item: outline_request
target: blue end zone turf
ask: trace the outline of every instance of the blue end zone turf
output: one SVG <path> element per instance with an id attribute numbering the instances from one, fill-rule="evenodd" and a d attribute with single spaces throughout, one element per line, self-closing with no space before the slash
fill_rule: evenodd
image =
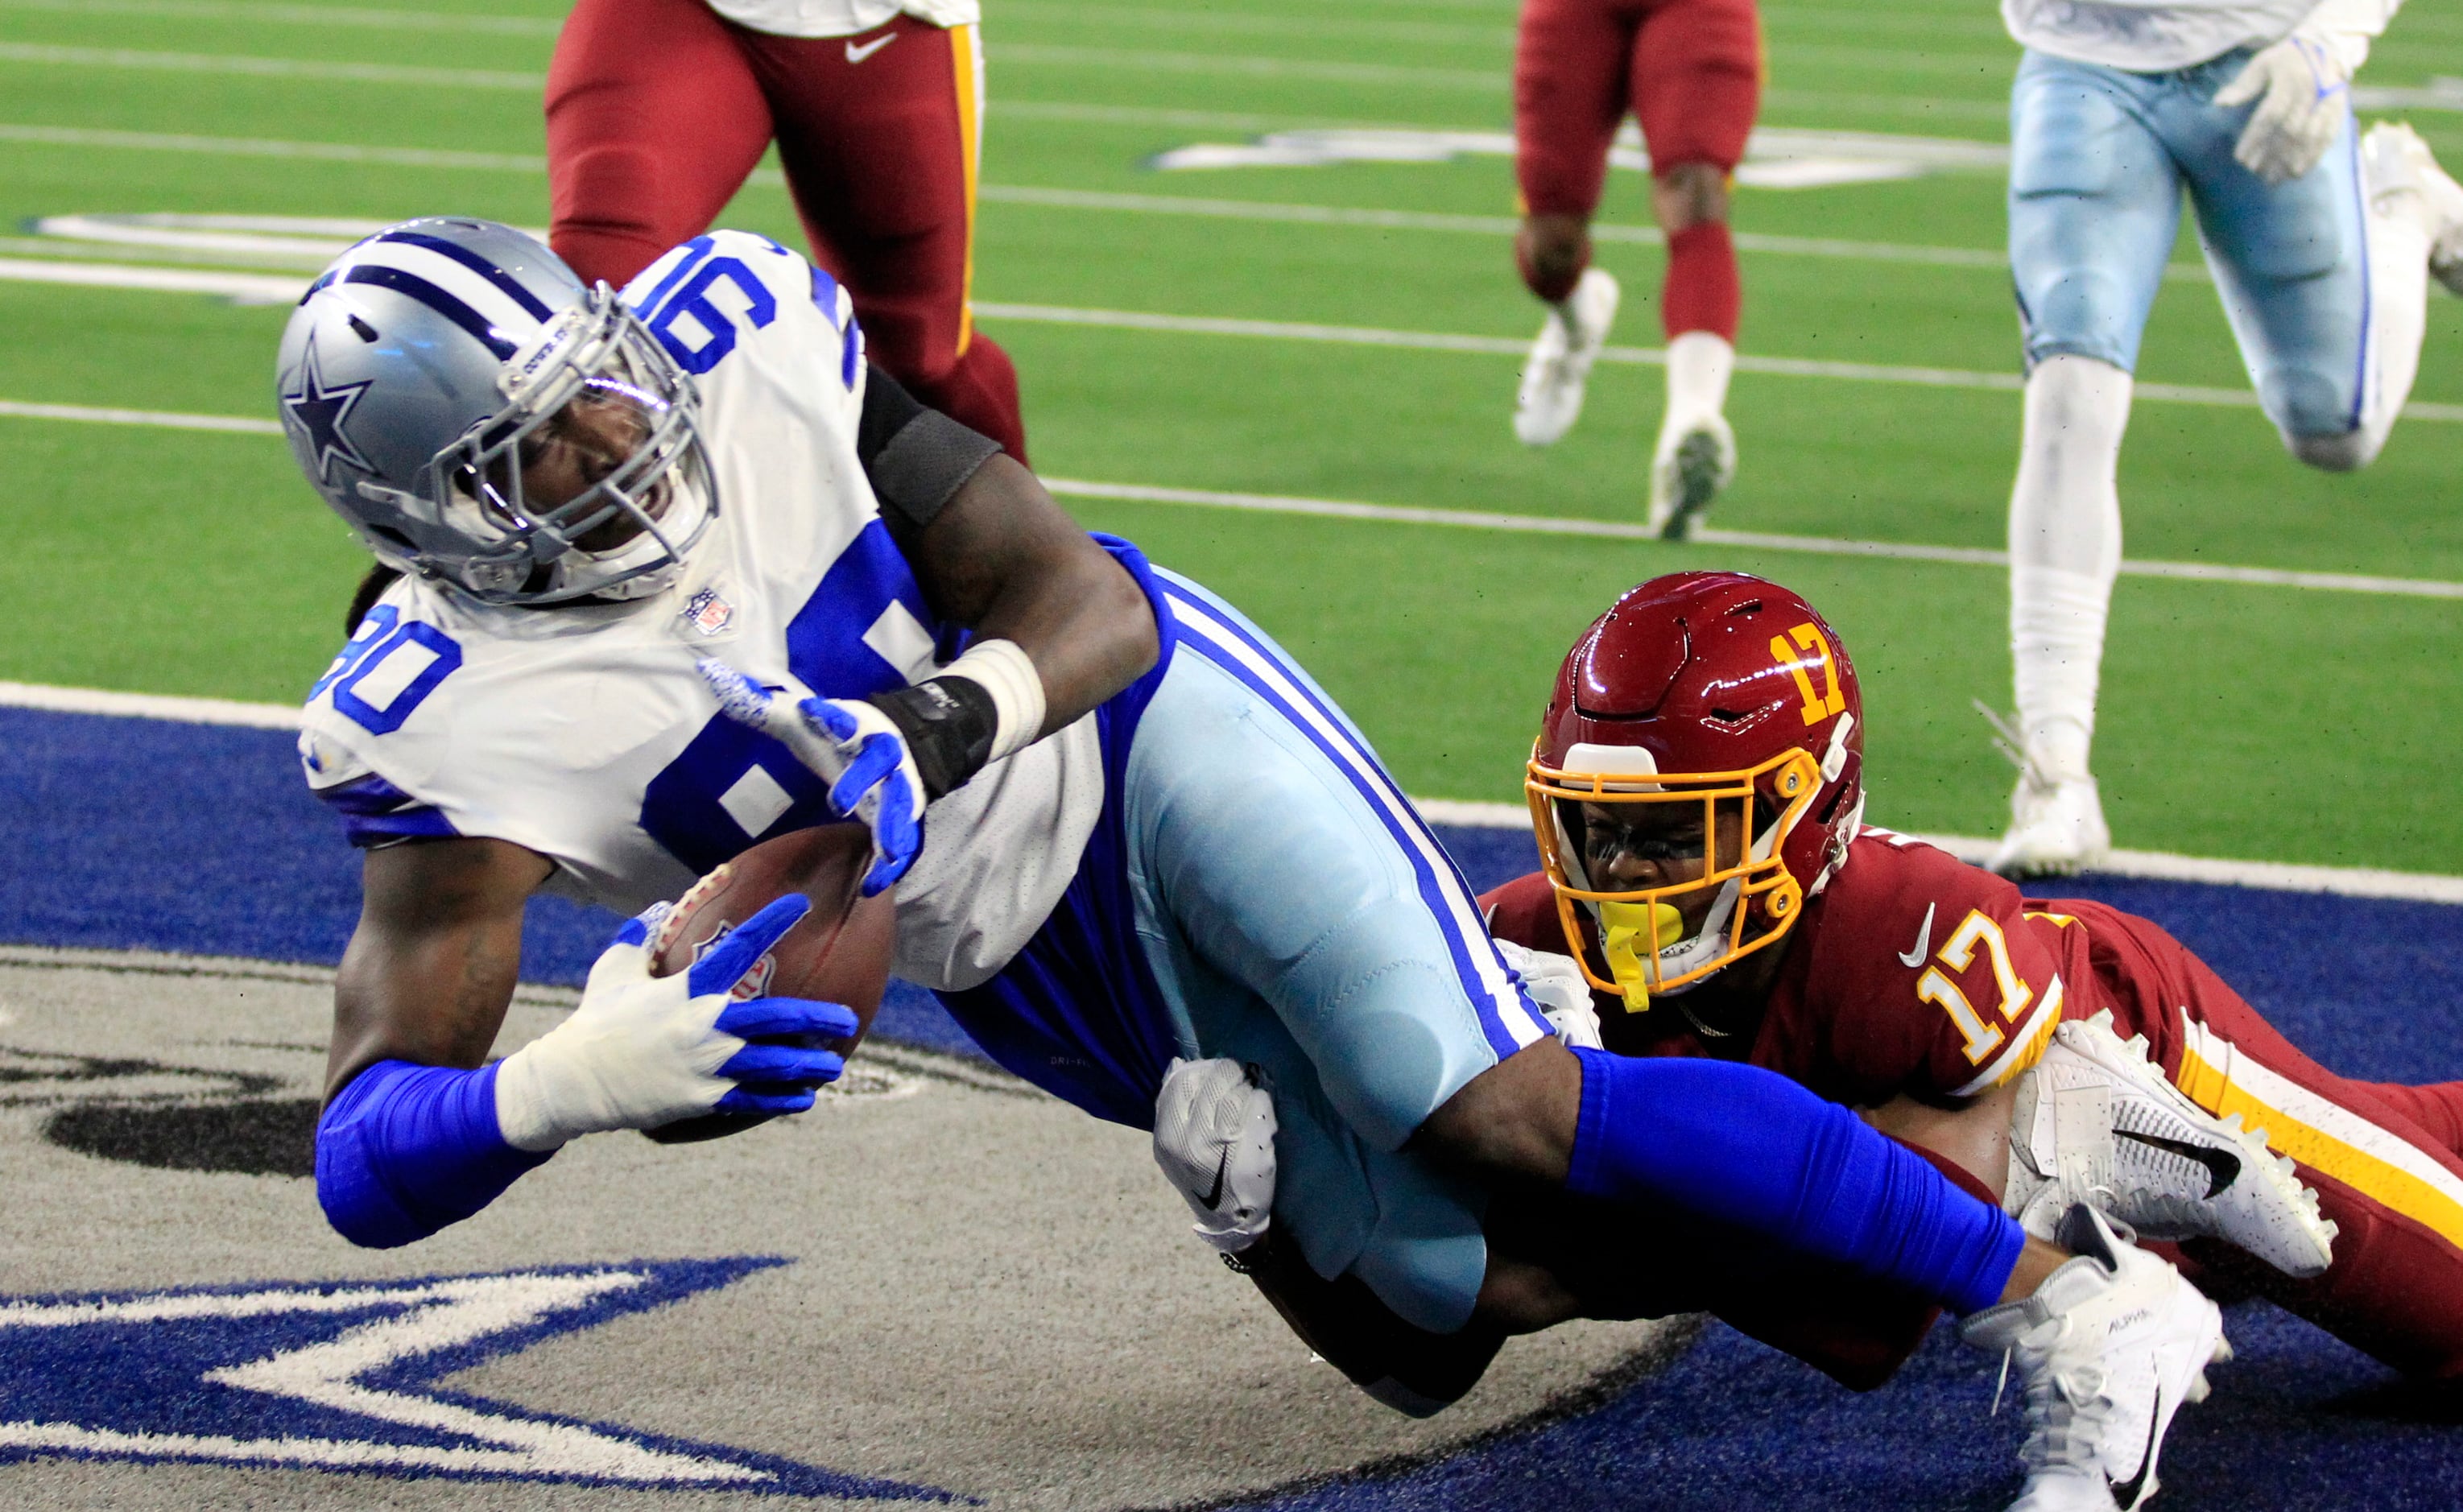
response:
<path id="1" fill-rule="evenodd" d="M 1256 1501 L 1278 1512 L 1384 1512 L 1439 1506 L 1537 1512 L 1673 1508 L 2000 1507 L 2016 1490 L 2016 1412 L 1991 1418 L 1992 1367 L 1939 1331 L 1895 1383 L 1858 1397 L 1715 1325 L 1701 1343 L 1648 1380 L 1424 1465 L 1399 1465 Z M 334 818 L 304 792 L 287 734 L 0 708 L 0 942 L 166 951 L 322 963 L 338 960 L 358 910 L 358 865 Z M 2107 880 L 2043 887 L 2044 896 L 2091 896 L 2158 920 L 2200 953 L 2303 1049 L 2344 1075 L 2416 1082 L 2463 1076 L 2463 908 L 2191 885 Z M 2238 1360 L 2216 1371 L 2217 1398 L 2184 1416 L 2165 1450 L 2163 1506 L 2174 1512 L 2287 1508 L 2450 1509 L 2463 1503 L 2463 1435 L 2451 1426 L 2463 1412 L 2399 1385 L 2383 1367 L 2268 1305 L 2253 1303 L 2227 1311 Z M 533 909 L 525 935 L 525 976 L 577 984 L 618 921 L 610 914 L 547 899 Z M 1441 829 L 1475 887 L 1486 887 L 1533 866 L 1531 841 L 1515 830 Z M 912 1043 L 965 1050 L 964 1037 L 926 994 L 896 990 L 875 1032 Z"/>

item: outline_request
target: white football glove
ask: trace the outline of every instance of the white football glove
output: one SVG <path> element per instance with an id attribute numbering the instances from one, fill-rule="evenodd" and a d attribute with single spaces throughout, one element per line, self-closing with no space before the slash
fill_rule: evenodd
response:
<path id="1" fill-rule="evenodd" d="M 2215 106 L 2232 107 L 2257 100 L 2235 144 L 2234 158 L 2271 186 L 2306 175 L 2333 142 L 2349 111 L 2351 67 L 2336 39 L 2305 28 L 2256 53 L 2238 75 L 2212 98 Z"/>
<path id="2" fill-rule="evenodd" d="M 778 690 L 766 689 L 721 660 L 707 657 L 696 664 L 727 715 L 778 740 L 809 770 L 831 784 L 827 798 L 834 812 L 861 821 L 873 834 L 875 859 L 861 887 L 864 897 L 877 895 L 902 877 L 921 851 L 926 795 L 923 779 L 903 734 L 885 712 L 866 701 L 812 699 L 796 702 Z"/>
<path id="3" fill-rule="evenodd" d="M 686 973 L 662 978 L 650 975 L 653 913 L 628 922 L 594 964 L 578 1007 L 560 1025 L 499 1063 L 494 1090 L 499 1128 L 508 1144 L 529 1151 L 551 1150 L 581 1134 L 623 1129 L 648 1129 L 714 1111 L 785 1114 L 811 1107 L 815 1086 L 837 1079 L 844 1063 L 838 1052 L 809 1047 L 810 1038 L 848 1038 L 858 1032 L 856 1015 L 839 1004 L 782 997 L 731 998 L 731 990 L 811 907 L 806 897 L 792 893 L 774 902 L 715 945 Z"/>
<path id="4" fill-rule="evenodd" d="M 1198 1219 L 1192 1231 L 1206 1243 L 1226 1255 L 1240 1253 L 1260 1239 L 1270 1227 L 1276 1174 L 1275 1138 L 1278 1127 L 1271 1095 L 1241 1062 L 1221 1058 L 1197 1061 L 1174 1060 L 1158 1096 L 1153 1146 L 1157 1164 Z"/>
<path id="5" fill-rule="evenodd" d="M 1517 975 L 1526 992 L 1547 1019 L 1557 1038 L 1569 1048 L 1603 1048 L 1592 990 L 1578 962 L 1570 955 L 1530 949 L 1505 939 L 1493 941 L 1501 957 Z"/>

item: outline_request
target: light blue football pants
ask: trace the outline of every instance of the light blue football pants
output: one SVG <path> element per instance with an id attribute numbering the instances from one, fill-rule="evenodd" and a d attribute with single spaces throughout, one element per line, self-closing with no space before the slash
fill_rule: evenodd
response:
<path id="1" fill-rule="evenodd" d="M 1188 1056 L 1233 1058 L 1263 1068 L 1279 1120 L 1275 1222 L 1320 1275 L 1356 1274 L 1404 1319 L 1447 1333 L 1467 1323 L 1486 1271 L 1483 1194 L 1399 1148 L 1430 1113 L 1475 1075 L 1551 1031 L 1500 961 L 1470 888 L 1356 728 L 1294 662 L 1238 611 L 1183 579 L 1157 570 L 1177 624 L 1173 660 L 1137 726 L 1121 798 L 1137 932 Z"/>
<path id="2" fill-rule="evenodd" d="M 2248 49 L 2175 73 L 2139 75 L 2028 51 L 2016 76 L 2011 110 L 2010 254 L 2029 368 L 2054 354 L 2076 354 L 2134 371 L 2144 327 L 2175 240 L 2186 190 L 2201 242 L 2259 402 L 2297 454 L 2335 467 L 2334 449 L 2303 449 L 2302 439 L 2384 434 L 2408 393 L 2416 365 L 2426 267 L 2409 271 L 2371 254 L 2371 237 L 2386 230 L 2386 217 L 2370 215 L 2354 126 L 2347 109 L 2340 136 L 2310 173 L 2271 188 L 2234 159 L 2233 149 L 2253 107 L 2216 108 L 2212 99 L 2249 60 Z M 2423 286 L 2416 291 L 2372 287 L 2391 277 Z"/>

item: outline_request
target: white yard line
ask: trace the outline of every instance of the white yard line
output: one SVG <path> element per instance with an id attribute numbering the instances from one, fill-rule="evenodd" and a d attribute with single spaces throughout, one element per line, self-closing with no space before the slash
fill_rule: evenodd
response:
<path id="1" fill-rule="evenodd" d="M 1297 496 L 1045 477 L 1049 491 L 1063 496 L 1203 507 L 1374 522 L 1627 540 L 1656 539 L 1644 526 L 1633 522 L 1393 505 Z M 2122 575 L 2192 581 L 2438 600 L 2463 600 L 2463 582 L 2191 562 L 2129 559 L 2121 564 Z M 1705 529 L 1696 532 L 1690 544 L 1789 553 L 2005 567 L 2007 553 L 1994 549 Z M 0 401 L 0 418 L 272 435 L 282 433 L 278 422 L 259 418 Z"/>
<path id="2" fill-rule="evenodd" d="M 1031 322 L 1206 336 L 1259 339 L 1520 357 L 1527 355 L 1530 340 L 1335 325 L 980 301 L 973 306 L 979 316 Z M 1770 375 L 2015 392 L 2024 388 L 2020 374 L 1749 355 L 1736 358 L 1736 371 Z M 2249 409 L 2258 404 L 2256 395 L 2245 389 L 2144 383 L 2133 389 L 2138 400 Z M 1666 354 L 1659 348 L 1606 346 L 1597 360 L 1610 364 L 1663 365 Z M 2463 405 L 2416 402 L 2405 407 L 2404 418 L 2414 422 L 2463 423 Z"/>
<path id="3" fill-rule="evenodd" d="M 306 285 L 306 278 L 279 274 L 215 272 L 115 263 L 77 263 L 0 257 L 0 281 L 32 282 L 153 292 L 217 295 L 244 304 L 278 304 L 297 301 Z"/>
<path id="4" fill-rule="evenodd" d="M 0 401 L 0 417 L 267 435 L 282 434 L 278 421 L 259 418 Z"/>
<path id="5" fill-rule="evenodd" d="M 1203 317 L 978 300 L 973 307 L 978 317 L 1025 322 L 1183 335 L 1270 340 L 1521 358 L 1528 352 L 1529 339 L 1228 318 Z M 0 258 L 0 279 L 150 291 L 218 295 L 245 304 L 282 303 L 297 298 L 307 280 L 273 274 L 170 269 L 139 265 Z M 1737 371 L 1776 376 L 2014 392 L 2024 387 L 2018 373 L 1851 362 L 1747 354 L 1735 359 Z M 2256 395 L 2243 389 L 2142 383 L 2133 390 L 2139 401 L 2243 408 L 2256 407 Z M 1659 348 L 1607 346 L 1597 360 L 1614 365 L 1663 365 L 1666 354 Z M 2407 406 L 2403 418 L 2417 423 L 2463 423 L 2463 405 L 2415 402 Z"/>
<path id="6" fill-rule="evenodd" d="M 247 3 L 230 3 L 227 0 L 0 0 L 0 11 L 25 11 L 198 20 L 231 20 L 263 24 L 289 24 L 308 27 L 434 32 L 459 35 L 487 34 L 554 37 L 562 23 L 546 17 L 499 16 L 338 6 Z"/>
<path id="7" fill-rule="evenodd" d="M 1057 495 L 1244 510 L 1264 513 L 1532 534 L 1637 540 L 1657 539 L 1646 527 L 1633 522 L 1385 505 L 1295 496 L 1120 484 L 1045 477 L 1045 487 Z M 2463 582 L 2133 559 L 2121 564 L 2122 575 L 2182 581 L 2443 600 L 2463 600 Z M 1961 565 L 2007 567 L 2007 553 L 1990 549 L 1701 529 L 1689 543 L 1792 553 L 1927 561 Z"/>
<path id="8" fill-rule="evenodd" d="M 2115 851 L 2101 874 L 2357 896 L 2463 904 L 2463 878 L 2383 870 L 2198 858 L 2160 852 Z M 0 707 L 217 726 L 288 730 L 299 728 L 300 710 L 287 705 L 125 692 L 0 681 Z M 1528 830 L 1530 814 L 1520 805 L 1486 801 L 1414 798 L 1413 802 L 1429 822 L 1440 825 Z M 1981 837 L 1924 836 L 1926 840 L 1973 863 L 1990 854 L 1996 842 Z"/>
<path id="9" fill-rule="evenodd" d="M 537 92 L 544 86 L 543 73 L 438 68 L 409 65 L 315 60 L 236 55 L 197 54 L 0 42 L 0 63 L 11 63 L 304 79 L 313 81 L 387 84 L 420 88 L 452 88 Z"/>
<path id="10" fill-rule="evenodd" d="M 978 194 L 985 202 L 1077 210 L 1507 237 L 1520 227 L 1515 217 L 1087 190 L 1030 186 L 984 185 Z M 0 141 L 66 147 L 373 164 L 412 168 L 544 175 L 546 161 L 538 156 L 0 123 Z M 1973 269 L 2006 276 L 2007 254 L 1999 249 L 1944 247 L 1738 231 L 1734 245 L 1748 252 Z M 993 101 L 992 112 L 1129 120 L 1141 122 L 1200 124 L 1178 119 L 1198 114 Z M 1602 223 L 1590 229 L 1595 241 L 1654 246 L 1665 243 L 1656 227 Z M 2203 282 L 2210 278 L 2202 263 L 2183 262 L 2167 267 L 2167 280 Z M 750 181 L 757 186 L 784 188 L 783 175 L 762 168 Z"/>

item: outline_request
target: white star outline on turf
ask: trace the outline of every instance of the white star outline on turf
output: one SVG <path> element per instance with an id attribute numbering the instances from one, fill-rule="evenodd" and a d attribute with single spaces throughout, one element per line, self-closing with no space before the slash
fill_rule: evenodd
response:
<path id="1" fill-rule="evenodd" d="M 329 389 L 323 386 L 315 334 L 310 335 L 300 372 L 300 391 L 282 395 L 286 420 L 303 434 L 314 457 L 320 483 L 332 482 L 331 465 L 336 459 L 371 475 L 376 470 L 343 431 L 344 423 L 373 383 L 372 379 Z"/>
<path id="2" fill-rule="evenodd" d="M 940 1488 L 878 1479 L 752 1452 L 535 1413 L 436 1384 L 483 1361 L 721 1286 L 784 1262 L 774 1258 L 560 1267 L 394 1281 L 274 1282 L 136 1293 L 0 1298 L 0 1465 L 38 1457 L 200 1462 L 458 1479 L 553 1481 L 815 1497 L 968 1501 Z"/>

